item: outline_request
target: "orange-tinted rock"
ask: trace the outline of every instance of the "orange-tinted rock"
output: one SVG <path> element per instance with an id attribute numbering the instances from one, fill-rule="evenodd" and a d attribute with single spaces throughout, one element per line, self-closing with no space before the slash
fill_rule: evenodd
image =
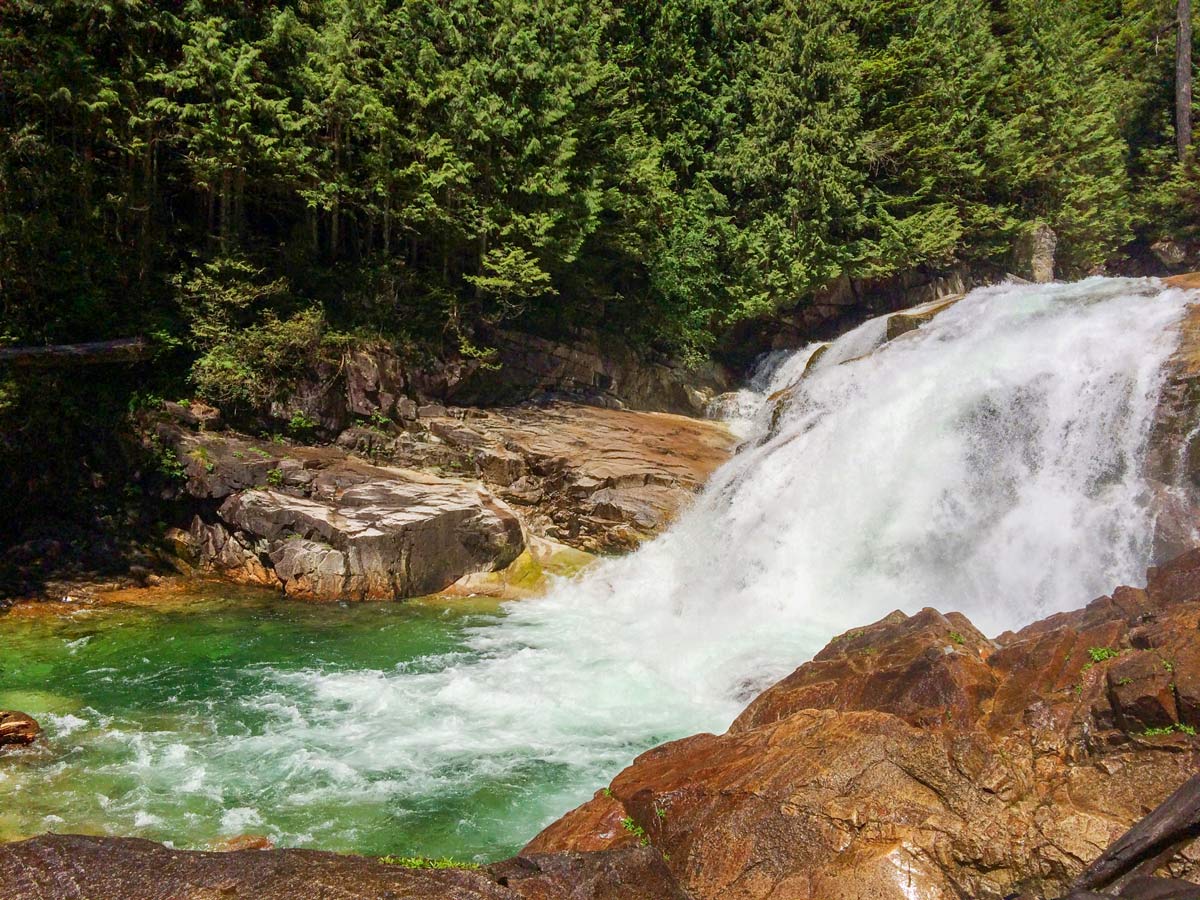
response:
<path id="1" fill-rule="evenodd" d="M 522 510 L 530 530 L 590 552 L 626 550 L 661 531 L 704 484 L 713 471 L 731 456 L 737 442 L 725 424 L 677 415 L 607 409 L 556 402 L 546 406 L 481 411 L 466 421 L 449 418 L 429 422 L 445 443 L 443 448 L 460 454 L 465 468 L 474 472 L 513 507 Z"/>
<path id="2" fill-rule="evenodd" d="M 1164 279 L 1165 282 L 1173 287 L 1189 289 L 1200 289 L 1200 272 L 1191 272 L 1172 276 Z"/>
<path id="3" fill-rule="evenodd" d="M 489 874 L 523 900 L 573 900 L 580 897 L 589 900 L 691 900 L 681 888 L 664 861 L 661 852 L 646 846 L 633 846 L 610 851 L 583 853 L 527 854 L 488 867 Z"/>
<path id="4" fill-rule="evenodd" d="M 964 897 L 993 900 L 1025 891 L 1031 896 L 1060 896 L 1086 863 L 1181 784 L 1200 764 L 1200 741 L 1182 727 L 1200 704 L 1200 688 L 1189 674 L 1200 651 L 1200 555 L 1192 553 L 1150 572 L 1147 589 L 1121 588 L 1073 613 L 1061 614 L 989 643 L 961 617 L 924 610 L 912 617 L 898 613 L 837 638 L 816 657 L 760 696 L 724 735 L 697 735 L 644 753 L 603 792 L 544 831 L 528 847 L 541 853 L 606 846 L 626 838 L 610 826 L 622 809 L 664 859 L 685 890 L 697 900 L 826 900 Z M 1177 875 L 1196 874 L 1195 859 L 1178 864 Z"/>
<path id="5" fill-rule="evenodd" d="M 1175 700 L 1173 675 L 1166 667 L 1163 660 L 1151 651 L 1134 652 L 1110 666 L 1107 673 L 1108 692 L 1118 726 L 1129 734 L 1153 728 L 1171 727 L 1179 718 Z"/>
<path id="6" fill-rule="evenodd" d="M 26 745 L 32 743 L 41 732 L 40 726 L 33 718 L 23 713 L 12 711 L 0 710 L 0 748 L 9 745 Z"/>
<path id="7" fill-rule="evenodd" d="M 639 840 L 631 830 L 624 827 L 623 822 L 629 815 L 628 809 L 610 792 L 598 791 L 590 802 L 577 810 L 580 815 L 565 817 L 552 824 L 539 835 L 537 840 L 526 847 L 526 852 L 537 852 L 539 845 L 538 841 L 549 846 L 570 846 L 572 850 L 581 852 L 605 850 L 627 846 L 638 846 Z"/>
<path id="8" fill-rule="evenodd" d="M 968 724 L 978 717 L 979 705 L 994 693 L 996 679 L 985 662 L 992 644 L 960 614 L 945 616 L 930 608 L 910 617 L 897 612 L 872 625 L 840 635 L 812 660 L 756 699 L 733 724 L 731 731 L 741 731 L 778 721 L 800 708 L 827 708 L 843 710 L 874 710 L 893 713 L 911 724 L 936 727 L 950 723 Z"/>
<path id="9" fill-rule="evenodd" d="M 212 845 L 211 849 L 218 852 L 231 852 L 247 850 L 269 850 L 274 848 L 274 842 L 268 837 L 263 835 L 243 834 L 224 839 Z"/>

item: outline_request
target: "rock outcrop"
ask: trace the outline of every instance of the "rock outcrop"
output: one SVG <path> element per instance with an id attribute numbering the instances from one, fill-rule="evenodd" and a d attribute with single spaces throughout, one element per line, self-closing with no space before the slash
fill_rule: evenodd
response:
<path id="1" fill-rule="evenodd" d="M 773 312 L 770 316 L 743 321 L 732 326 L 716 348 L 715 355 L 737 371 L 749 371 L 759 355 L 767 351 L 797 349 L 815 340 L 831 339 L 873 316 L 907 309 L 965 293 L 975 287 L 1000 280 L 1005 273 L 959 265 L 948 269 L 917 269 L 878 279 L 853 279 L 842 276 L 825 288 L 805 297 L 792 308 Z"/>
<path id="2" fill-rule="evenodd" d="M 532 532 L 589 552 L 628 550 L 661 531 L 732 453 L 736 442 L 726 425 L 669 414 L 604 409 L 574 404 L 556 403 L 434 416 L 392 440 L 375 432 L 365 438 L 370 453 L 412 467 L 442 466 L 480 480 L 521 514 Z M 362 433 L 343 435 L 340 443 L 363 447 Z"/>
<path id="3" fill-rule="evenodd" d="M 491 410 L 454 410 L 428 405 L 411 421 L 365 420 L 341 433 L 335 446 L 307 447 L 187 428 L 184 421 L 158 423 L 151 442 L 170 451 L 184 469 L 186 493 L 206 507 L 192 522 L 187 536 L 172 532 L 201 564 L 246 582 L 281 586 L 295 596 L 354 599 L 414 596 L 441 590 L 469 574 L 501 570 L 515 560 L 530 537 L 593 553 L 626 550 L 661 531 L 735 449 L 735 439 L 724 424 L 663 413 L 643 413 L 573 404 L 556 403 Z M 539 563 L 562 552 L 534 552 Z"/>
<path id="4" fill-rule="evenodd" d="M 1013 270 L 1016 275 L 1034 283 L 1048 283 L 1053 281 L 1055 276 L 1055 260 L 1057 245 L 1057 236 L 1049 226 L 1043 223 L 1037 223 L 1028 227 L 1020 236 L 1016 242 L 1013 257 Z"/>
<path id="5" fill-rule="evenodd" d="M 398 599 L 437 592 L 468 574 L 505 568 L 520 555 L 525 545 L 520 520 L 505 503 L 477 485 L 403 469 L 372 465 L 330 448 L 284 447 L 231 435 L 182 431 L 164 423 L 156 434 L 160 443 L 171 446 L 185 467 L 188 492 L 194 497 L 219 503 L 211 520 L 196 515 L 190 527 L 190 545 L 199 562 L 236 580 L 279 586 L 291 596 L 315 599 Z"/>
<path id="6" fill-rule="evenodd" d="M 1155 516 L 1155 560 L 1160 561 L 1170 559 L 1200 541 L 1194 510 L 1200 508 L 1200 303 L 1188 307 L 1178 326 L 1179 340 L 1178 348 L 1167 364 L 1162 392 L 1151 431 L 1146 469 L 1152 479 Z M 1200 272 L 1166 278 L 1166 284 L 1183 289 L 1200 289 Z"/>
<path id="7" fill-rule="evenodd" d="M 938 897 L 1001 898 L 1024 890 L 1041 897 L 1061 895 L 1087 862 L 1194 773 L 1200 761 L 1200 681 L 1200 550 L 1149 573 L 1147 589 L 1122 588 L 1077 612 L 1058 615 L 990 642 L 959 615 L 924 610 L 911 617 L 897 612 L 873 625 L 847 633 L 751 704 L 724 735 L 697 735 L 644 753 L 603 792 L 535 837 L 526 852 L 595 851 L 647 843 L 662 852 L 679 883 L 693 898 L 771 898 L 775 900 Z M 1173 875 L 1195 875 L 1200 857 L 1192 854 L 1173 866 Z"/>
<path id="8" fill-rule="evenodd" d="M 877 343 L 865 351 L 871 352 L 883 345 L 913 333 L 956 304 L 965 297 L 965 293 L 955 293 L 930 300 L 899 312 L 891 313 L 886 317 L 883 330 L 879 335 Z M 773 437 L 778 431 L 778 427 L 784 414 L 796 398 L 800 382 L 815 370 L 831 345 L 827 343 L 818 346 L 809 358 L 804 369 L 795 381 L 774 393 L 768 400 L 773 408 L 770 428 L 766 437 Z M 714 399 L 714 405 L 719 408 L 726 395 Z M 851 358 L 839 362 L 852 362 Z"/>
<path id="9" fill-rule="evenodd" d="M 385 343 L 362 344 L 335 362 L 327 361 L 300 377 L 292 390 L 264 410 L 265 417 L 282 426 L 298 412 L 329 436 L 348 428 L 356 419 L 377 415 L 402 421 L 415 421 L 422 406 L 493 406 L 556 399 L 609 408 L 701 415 L 711 397 L 731 386 L 730 378 L 720 365 L 713 363 L 690 369 L 671 359 L 637 351 L 613 339 L 581 331 L 575 339 L 555 340 L 495 329 L 477 339 L 490 350 L 480 357 L 451 354 L 445 359 L 418 362 Z"/>

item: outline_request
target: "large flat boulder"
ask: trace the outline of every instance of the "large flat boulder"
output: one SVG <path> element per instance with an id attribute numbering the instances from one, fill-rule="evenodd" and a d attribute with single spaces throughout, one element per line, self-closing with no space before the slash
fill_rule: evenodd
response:
<path id="1" fill-rule="evenodd" d="M 610 409 L 573 403 L 556 403 L 484 410 L 431 410 L 398 432 L 362 425 L 346 430 L 338 439 L 338 445 L 355 453 L 412 469 L 448 471 L 475 478 L 518 511 L 531 532 L 588 552 L 626 551 L 661 532 L 704 485 L 713 471 L 733 454 L 738 441 L 723 423 L 671 414 Z"/>
<path id="2" fill-rule="evenodd" d="M 236 435 L 183 431 L 165 426 L 158 431 L 159 442 L 172 446 L 185 467 L 187 492 L 199 501 L 217 501 L 211 513 L 193 518 L 189 540 L 201 564 L 240 581 L 281 587 L 289 595 L 306 599 L 371 600 L 398 599 L 435 593 L 471 574 L 505 569 L 526 548 L 522 524 L 514 512 L 482 485 L 394 467 L 372 465 L 333 447 L 311 448 L 260 442 Z"/>
<path id="3" fill-rule="evenodd" d="M 502 570 L 519 557 L 530 536 L 564 551 L 605 552 L 628 550 L 661 532 L 735 450 L 736 439 L 723 423 L 664 413 L 646 413 L 557 402 L 494 410 L 462 410 L 427 404 L 402 423 L 377 418 L 345 430 L 335 445 L 311 446 L 199 429 L 190 417 L 163 417 L 147 437 L 151 451 L 163 457 L 164 470 L 182 472 L 184 493 L 202 507 L 189 529 L 189 551 L 204 566 L 246 583 L 280 586 L 294 597 L 372 599 L 415 596 L 440 591 L 463 579 L 470 589 L 493 593 L 498 582 L 468 577 Z M 528 583 L 514 585 L 512 596 L 529 594 Z M 525 566 L 519 577 L 529 583 Z"/>
<path id="4" fill-rule="evenodd" d="M 247 490 L 230 496 L 219 508 L 221 520 L 243 532 L 264 539 L 268 557 L 287 594 L 311 598 L 394 599 L 430 594 L 443 589 L 469 573 L 503 568 L 516 559 L 524 546 L 519 520 L 506 507 L 488 493 L 459 485 L 408 482 L 395 472 L 379 469 L 379 478 L 316 497 L 295 497 L 277 490 Z"/>

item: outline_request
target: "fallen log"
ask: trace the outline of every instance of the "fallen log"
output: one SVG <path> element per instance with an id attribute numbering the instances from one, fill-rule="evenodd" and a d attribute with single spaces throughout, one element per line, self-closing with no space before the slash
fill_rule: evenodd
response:
<path id="1" fill-rule="evenodd" d="M 55 345 L 0 348 L 0 364 L 20 368 L 48 368 L 86 365 L 131 363 L 146 359 L 151 353 L 150 343 L 141 336 L 105 341 Z"/>
<path id="2" fill-rule="evenodd" d="M 1156 898 L 1200 898 L 1200 886 L 1169 880 L 1156 880 L 1148 877 L 1165 864 L 1188 843 L 1200 836 L 1200 775 L 1194 775 L 1159 806 L 1118 839 L 1086 870 L 1074 882 L 1067 900 L 1083 900 L 1096 891 L 1138 900 Z"/>

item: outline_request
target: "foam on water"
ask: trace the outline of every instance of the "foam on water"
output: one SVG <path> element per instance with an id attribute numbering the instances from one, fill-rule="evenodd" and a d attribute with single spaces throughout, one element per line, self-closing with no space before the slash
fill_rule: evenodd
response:
<path id="1" fill-rule="evenodd" d="M 837 632 L 876 620 L 894 609 L 959 609 L 991 633 L 1082 603 L 1120 583 L 1138 582 L 1149 557 L 1151 526 L 1142 471 L 1147 432 L 1185 295 L 1152 281 L 1092 279 L 1077 284 L 978 290 L 921 329 L 876 349 L 887 325 L 875 319 L 841 338 L 803 375 L 813 348 L 770 361 L 770 369 L 738 405 L 749 442 L 667 534 L 628 557 L 609 560 L 537 600 L 508 605 L 503 617 L 473 621 L 441 650 L 365 665 L 242 663 L 226 672 L 222 689 L 178 702 L 175 713 L 118 721 L 91 707 L 49 722 L 64 745 L 111 742 L 109 779 L 120 789 L 102 802 L 114 832 L 139 830 L 162 839 L 219 819 L 228 830 L 259 830 L 286 844 L 486 856 L 509 850 L 606 782 L 638 752 L 665 739 L 725 727 L 753 694 L 803 661 Z M 792 394 L 772 433 L 770 394 L 785 388 Z M 39 777 L 70 779 L 69 750 Z M 403 847 L 378 847 L 378 833 L 405 833 Z M 422 846 L 405 823 L 430 820 Z M 42 803 L 45 815 L 71 817 L 62 804 Z"/>

